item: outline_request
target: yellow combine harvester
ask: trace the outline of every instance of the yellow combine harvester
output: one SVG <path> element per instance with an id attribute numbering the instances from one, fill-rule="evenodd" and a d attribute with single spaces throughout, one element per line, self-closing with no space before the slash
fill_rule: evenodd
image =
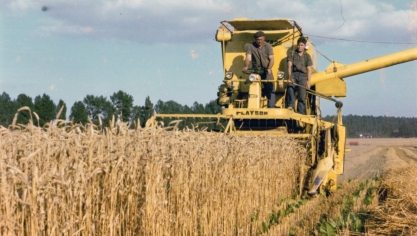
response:
<path id="1" fill-rule="evenodd" d="M 222 22 L 216 34 L 216 40 L 221 43 L 224 72 L 223 84 L 219 86 L 218 97 L 218 104 L 224 107 L 221 114 L 214 115 L 200 114 L 156 114 L 148 121 L 147 126 L 156 125 L 158 118 L 209 118 L 215 120 L 221 132 L 227 133 L 253 135 L 268 135 L 293 137 L 306 147 L 309 152 L 309 157 L 306 164 L 307 172 L 306 190 L 311 194 L 327 191 L 331 192 L 337 190 L 337 176 L 343 173 L 345 150 L 346 130 L 342 123 L 342 103 L 332 97 L 346 97 L 346 85 L 343 78 L 417 59 L 417 48 L 404 51 L 348 65 L 344 65 L 337 62 L 331 63 L 326 70 L 321 72 L 317 72 L 317 54 L 313 44 L 307 39 L 308 48 L 307 53 L 311 56 L 313 63 L 311 82 L 311 89 L 307 89 L 306 104 L 306 115 L 296 113 L 293 109 L 288 109 L 285 104 L 287 89 L 289 82 L 287 74 L 287 55 L 296 48 L 296 43 L 299 37 L 303 36 L 302 29 L 294 20 L 288 19 L 258 20 L 248 20 L 244 18 Z M 244 73 L 242 69 L 245 65 L 246 44 L 252 42 L 254 34 L 260 30 L 264 32 L 266 41 L 272 45 L 275 63 L 272 70 L 275 75 L 273 80 L 262 80 L 259 74 L 254 71 L 250 74 Z M 337 119 L 334 123 L 322 120 L 320 109 L 320 98 L 334 101 L 337 109 Z M 265 82 L 273 83 L 272 103 L 274 107 L 269 109 L 271 103 L 262 92 L 262 88 Z"/>

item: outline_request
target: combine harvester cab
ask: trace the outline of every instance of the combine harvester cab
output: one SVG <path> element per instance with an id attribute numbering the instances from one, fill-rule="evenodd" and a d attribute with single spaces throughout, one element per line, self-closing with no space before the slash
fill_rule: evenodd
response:
<path id="1" fill-rule="evenodd" d="M 300 144 L 306 147 L 309 153 L 306 165 L 307 181 L 303 185 L 310 195 L 319 192 L 331 192 L 337 190 L 337 176 L 343 173 L 345 150 L 346 130 L 342 122 L 342 103 L 333 97 L 346 97 L 346 85 L 343 78 L 389 66 L 417 59 L 417 49 L 412 49 L 348 65 L 344 65 L 337 62 L 332 62 L 325 71 L 317 72 L 318 57 L 313 45 L 306 36 L 307 42 L 306 52 L 311 56 L 313 64 L 310 87 L 307 91 L 305 104 L 306 115 L 297 113 L 297 99 L 294 109 L 288 109 L 286 105 L 288 80 L 287 71 L 287 56 L 295 50 L 297 41 L 303 35 L 301 27 L 293 20 L 289 19 L 257 20 L 249 20 L 242 18 L 222 22 L 216 34 L 216 39 L 221 45 L 224 75 L 223 82 L 219 87 L 218 94 L 218 104 L 224 107 L 221 114 L 208 115 L 204 114 L 156 114 L 148 121 L 147 126 L 155 125 L 158 118 L 200 118 L 213 119 L 221 132 L 246 135 L 266 135 L 291 137 L 298 140 Z M 274 57 L 274 65 L 272 69 L 274 80 L 262 80 L 258 72 L 252 69 L 250 74 L 242 70 L 245 65 L 246 46 L 254 41 L 254 34 L 258 31 L 263 31 L 265 35 L 265 41 L 272 45 Z M 337 116 L 333 123 L 322 120 L 320 109 L 320 98 L 335 102 Z M 265 83 L 272 83 L 273 89 L 270 100 L 261 92 Z"/>

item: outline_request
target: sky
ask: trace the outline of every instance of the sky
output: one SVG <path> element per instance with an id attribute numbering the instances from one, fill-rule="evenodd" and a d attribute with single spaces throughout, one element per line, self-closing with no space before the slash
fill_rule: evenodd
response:
<path id="1" fill-rule="evenodd" d="M 348 64 L 411 48 L 417 47 L 417 0 L 260 0 L 256 1 L 238 0 L 125 0 L 1 0 L 0 5 L 0 93 L 6 92 L 13 100 L 23 93 L 33 98 L 44 93 L 50 96 L 56 104 L 61 98 L 68 106 L 68 115 L 73 104 L 89 95 L 109 97 L 120 90 L 133 96 L 135 105 L 144 105 L 145 99 L 149 95 L 152 102 L 172 100 L 190 106 L 196 101 L 204 104 L 214 99 L 223 78 L 220 42 L 215 42 L 214 37 L 221 21 L 244 17 L 252 20 L 259 19 L 292 18 L 297 22 L 319 51 L 331 60 Z M 340 100 L 344 103 L 343 114 L 406 117 L 417 117 L 417 62 L 414 61 L 351 77 L 345 78 L 347 85 L 347 97 Z M 322 100 L 322 111 L 324 115 L 333 115 L 337 112 L 334 103 Z M 325 57 L 319 55 L 318 70 L 325 70 L 330 63 Z"/>

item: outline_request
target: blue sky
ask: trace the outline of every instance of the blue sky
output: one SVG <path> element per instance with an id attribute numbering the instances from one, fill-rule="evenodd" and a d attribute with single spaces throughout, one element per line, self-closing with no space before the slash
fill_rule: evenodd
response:
<path id="1" fill-rule="evenodd" d="M 288 18 L 296 20 L 320 51 L 332 60 L 345 64 L 353 63 L 417 46 L 417 1 L 399 0 L 384 1 L 368 0 L 359 1 L 343 0 L 293 1 L 273 0 L 245 1 L 239 0 L 204 0 L 198 1 L 176 0 L 98 0 L 94 1 L 66 0 L 2 0 L 0 4 L 0 92 L 7 92 L 14 100 L 21 92 L 33 97 L 46 93 L 57 103 L 62 98 L 68 106 L 68 113 L 74 102 L 82 100 L 86 95 L 103 95 L 108 97 L 120 89 L 133 96 L 135 105 L 143 105 L 147 95 L 155 103 L 160 99 L 164 101 L 171 100 L 190 105 L 195 101 L 205 103 L 216 98 L 217 88 L 223 80 L 220 44 L 213 39 L 221 20 L 230 20 L 241 16 L 250 19 Z M 347 98 L 341 99 L 344 104 L 343 114 L 417 117 L 417 63 L 415 61 L 344 79 L 347 83 Z M 325 115 L 335 114 L 334 104 L 322 100 L 322 110 Z M 321 38 L 312 36 L 318 36 L 375 42 L 389 42 L 393 44 L 362 43 Z M 324 70 L 330 62 L 319 56 L 319 70 Z M 399 42 L 411 44 L 394 44 Z"/>

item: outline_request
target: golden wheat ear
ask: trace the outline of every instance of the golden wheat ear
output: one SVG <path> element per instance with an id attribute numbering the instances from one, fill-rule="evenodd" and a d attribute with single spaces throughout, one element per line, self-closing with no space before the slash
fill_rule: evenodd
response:
<path id="1" fill-rule="evenodd" d="M 12 124 L 11 126 L 14 127 L 17 125 L 17 120 L 19 112 L 26 110 L 29 111 L 30 117 L 30 121 L 29 121 L 30 123 L 32 121 L 32 117 L 30 108 L 26 106 L 22 106 L 24 107 L 19 108 L 15 114 L 13 119 Z"/>
<path id="2" fill-rule="evenodd" d="M 60 119 L 59 118 L 65 106 L 64 105 L 62 106 L 61 107 L 59 111 L 56 116 L 56 119 Z"/>
<path id="3" fill-rule="evenodd" d="M 39 120 L 40 122 L 38 114 L 35 112 L 33 112 L 34 115 L 37 120 L 38 126 L 39 128 L 40 125 Z"/>

